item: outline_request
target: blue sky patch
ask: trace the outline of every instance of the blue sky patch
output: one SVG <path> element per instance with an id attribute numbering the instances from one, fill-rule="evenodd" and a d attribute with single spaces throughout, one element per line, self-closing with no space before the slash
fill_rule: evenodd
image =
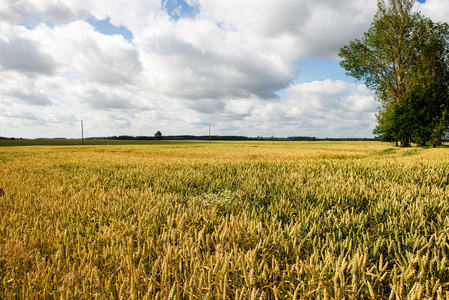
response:
<path id="1" fill-rule="evenodd" d="M 122 26 L 118 27 L 115 26 L 110 23 L 110 18 L 109 18 L 102 20 L 97 20 L 97 19 L 93 17 L 89 17 L 86 21 L 87 22 L 94 27 L 96 31 L 105 35 L 114 35 L 118 34 L 123 36 L 124 38 L 130 42 L 132 42 L 133 36 L 132 32 L 130 31 L 126 28 Z"/>
<path id="2" fill-rule="evenodd" d="M 282 89 L 282 90 L 277 91 L 277 95 L 281 98 L 279 99 L 286 100 L 290 97 L 288 96 L 290 96 L 286 89 Z"/>
<path id="3" fill-rule="evenodd" d="M 24 26 L 25 27 L 29 30 L 31 30 L 35 29 L 38 24 L 41 23 L 45 23 L 45 24 L 53 29 L 55 26 L 53 21 L 51 20 L 42 20 L 40 16 L 39 18 L 38 16 L 37 21 L 33 21 L 27 20 L 19 23 L 20 26 Z"/>
<path id="4" fill-rule="evenodd" d="M 191 6 L 184 0 L 162 0 L 161 3 L 162 9 L 166 11 L 169 16 L 174 19 L 177 20 L 180 18 L 190 18 L 194 17 L 197 13 L 197 12 L 196 8 Z"/>
<path id="5" fill-rule="evenodd" d="M 345 71 L 339 64 L 339 62 L 330 59 L 322 58 L 303 58 L 295 62 L 295 65 L 300 68 L 300 74 L 296 78 L 294 82 L 299 83 L 309 82 L 317 80 L 319 81 L 323 81 L 327 79 L 336 80 L 340 80 L 350 82 L 354 82 L 354 78 L 346 76 Z"/>

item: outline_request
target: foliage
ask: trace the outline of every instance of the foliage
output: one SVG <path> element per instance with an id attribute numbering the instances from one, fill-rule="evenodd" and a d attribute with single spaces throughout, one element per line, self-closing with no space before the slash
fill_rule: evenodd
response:
<path id="1" fill-rule="evenodd" d="M 385 141 L 401 141 L 409 146 L 412 142 L 424 147 L 428 141 L 432 141 L 436 135 L 441 140 L 442 133 L 438 132 L 435 136 L 435 130 L 440 130 L 441 126 L 445 126 L 445 115 L 440 118 L 435 118 L 431 110 L 431 106 L 427 103 L 430 98 L 424 95 L 412 91 L 399 103 L 391 104 L 388 110 L 384 110 L 378 117 L 379 125 L 374 129 L 374 134 L 377 134 L 380 140 Z M 440 125 L 435 123 L 440 123 Z"/>
<path id="2" fill-rule="evenodd" d="M 159 131 L 157 131 L 154 136 L 156 139 L 161 139 L 162 137 L 162 133 Z"/>
<path id="3" fill-rule="evenodd" d="M 0 202 L 0 279 L 0 296 L 6 299 L 92 298 L 105 299 L 208 299 L 319 299 L 443 299 L 449 291 L 449 216 L 449 159 L 446 149 L 400 149 L 374 142 L 286 142 L 182 143 L 162 143 L 145 145 L 109 145 L 0 147 L 0 187 L 6 191 Z"/>
<path id="4" fill-rule="evenodd" d="M 376 92 L 376 97 L 381 103 L 381 110 L 378 116 L 379 126 L 373 131 L 382 141 L 401 141 L 402 146 L 409 146 L 411 141 L 415 141 L 421 145 L 426 143 L 441 144 L 442 131 L 436 129 L 439 125 L 447 122 L 443 116 L 449 108 L 449 34 L 448 25 L 435 23 L 418 13 L 413 11 L 415 0 L 389 0 L 387 5 L 384 1 L 378 1 L 378 9 L 370 28 L 364 35 L 363 39 L 352 41 L 346 46 L 341 49 L 339 54 L 343 59 L 341 65 L 346 71 L 348 75 L 365 82 L 368 87 Z"/>

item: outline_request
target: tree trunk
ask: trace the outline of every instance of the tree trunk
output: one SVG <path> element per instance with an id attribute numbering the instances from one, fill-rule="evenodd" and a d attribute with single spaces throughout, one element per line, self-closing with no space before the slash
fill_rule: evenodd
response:
<path id="1" fill-rule="evenodd" d="M 400 145 L 401 143 L 401 147 L 410 147 L 411 145 L 410 139 L 402 139 Z"/>

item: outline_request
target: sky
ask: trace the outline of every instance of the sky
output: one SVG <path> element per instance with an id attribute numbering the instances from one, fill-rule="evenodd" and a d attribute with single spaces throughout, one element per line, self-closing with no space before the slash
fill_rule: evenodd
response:
<path id="1" fill-rule="evenodd" d="M 375 0 L 92 0 L 2 0 L 0 6 L 0 137 L 31 138 L 54 137 L 81 138 L 81 120 L 83 120 L 85 137 L 101 137 L 117 135 L 152 136 L 159 130 L 164 135 L 208 135 L 210 125 L 213 135 L 266 136 L 286 137 L 291 136 L 340 137 L 371 137 L 379 104 L 364 84 L 346 76 L 339 64 L 338 50 L 350 41 L 362 37 L 369 27 L 377 8 Z M 416 8 L 435 21 L 449 22 L 449 0 L 427 0 L 418 2 Z"/>

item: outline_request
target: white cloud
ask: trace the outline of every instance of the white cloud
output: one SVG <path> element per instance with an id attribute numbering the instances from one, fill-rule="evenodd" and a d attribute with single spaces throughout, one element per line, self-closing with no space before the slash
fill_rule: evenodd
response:
<path id="1" fill-rule="evenodd" d="M 129 29 L 135 35 L 139 35 L 141 31 L 145 29 L 154 18 L 161 14 L 163 14 L 160 0 L 130 0 L 126 1 L 120 0 L 94 0 L 96 1 L 86 0 L 90 9 L 89 13 L 100 20 L 109 17 L 112 24 L 116 26 L 123 26 Z M 76 1 L 78 0 L 71 0 Z"/>
<path id="2" fill-rule="evenodd" d="M 0 95 L 6 99 L 17 101 L 22 103 L 34 106 L 47 106 L 52 104 L 52 102 L 48 95 L 47 91 L 42 88 L 38 82 L 39 79 L 33 76 L 32 77 L 28 76 L 28 73 L 22 74 L 16 71 L 2 71 L 0 79 Z"/>
<path id="3" fill-rule="evenodd" d="M 181 20 L 175 23 L 167 18 L 161 18 L 154 21 L 153 25 L 146 30 L 142 36 L 136 38 L 135 42 L 141 48 L 146 71 L 145 76 L 150 79 L 155 86 L 168 96 L 192 99 L 206 99 L 241 98 L 253 95 L 263 98 L 276 97 L 276 91 L 287 86 L 296 76 L 297 70 L 292 61 L 277 54 L 261 51 L 247 43 L 244 36 L 239 33 L 226 31 L 210 20 Z"/>
<path id="4" fill-rule="evenodd" d="M 64 106 L 57 103 L 50 105 L 37 107 L 28 105 L 28 103 L 21 102 L 17 102 L 7 97 L 0 96 L 0 109 L 3 113 L 0 119 L 0 127 L 3 129 L 2 136 L 9 136 L 29 138 L 38 137 L 57 137 L 78 136 L 78 126 L 76 126 L 78 121 L 74 112 L 68 109 Z"/>
<path id="5" fill-rule="evenodd" d="M 74 0 L 59 1 L 57 0 L 42 0 L 38 1 L 26 0 L 4 0 L 0 6 L 0 18 L 3 20 L 13 22 L 26 22 L 30 25 L 34 25 L 42 21 L 50 21 L 57 24 L 68 22 L 74 19 L 83 18 L 88 14 L 89 2 L 91 1 L 81 0 L 82 1 Z"/>
<path id="6" fill-rule="evenodd" d="M 75 21 L 65 25 L 57 26 L 53 29 L 44 25 L 39 26 L 35 29 L 27 33 L 43 44 L 44 49 L 53 55 L 54 59 L 59 62 L 59 68 L 73 73 L 82 80 L 109 85 L 121 86 L 131 84 L 136 80 L 142 70 L 138 50 L 120 35 L 109 36 L 101 34 L 95 31 L 91 25 L 83 21 Z"/>
<path id="7" fill-rule="evenodd" d="M 28 104 L 35 105 L 49 105 L 51 104 L 51 100 L 45 94 L 42 90 L 38 91 L 32 91 L 31 93 L 25 92 L 21 90 L 12 90 L 7 93 L 7 96 L 9 96 L 13 98 Z"/>
<path id="8" fill-rule="evenodd" d="M 207 134 L 203 129 L 212 124 L 217 134 L 266 135 L 276 128 L 277 135 L 301 135 L 313 130 L 316 136 L 369 136 L 373 125 L 375 107 L 372 94 L 363 87 L 348 83 L 330 80 L 293 85 L 299 71 L 293 62 L 301 58 L 318 56 L 335 59 L 340 46 L 361 35 L 368 27 L 376 8 L 375 1 L 349 0 L 338 1 L 324 0 L 309 1 L 303 0 L 189 0 L 188 4 L 195 7 L 195 17 L 174 19 L 169 16 L 158 0 L 93 0 L 39 0 L 5 0 L 0 5 L 0 108 L 7 112 L 0 117 L 1 128 L 6 131 L 0 135 L 31 137 L 44 135 L 75 137 L 79 135 L 79 119 L 85 119 L 86 135 L 95 136 L 127 134 L 138 135 L 152 135 L 159 129 L 165 134 Z M 111 25 L 127 27 L 135 37 L 130 43 L 120 35 L 105 35 L 96 31 L 94 27 L 84 20 L 90 16 L 100 19 L 110 18 Z M 276 95 L 283 89 L 289 93 L 289 98 L 281 99 Z"/>
<path id="9" fill-rule="evenodd" d="M 446 0 L 426 0 L 426 2 L 424 3 L 419 4 L 419 9 L 425 16 L 430 18 L 434 21 L 439 22 L 449 22 L 449 2 Z"/>
<path id="10" fill-rule="evenodd" d="M 340 81 L 326 80 L 300 84 L 292 84 L 287 90 L 290 95 L 288 99 L 263 105 L 257 105 L 253 110 L 249 119 L 252 123 L 264 124 L 263 128 L 269 124 L 281 135 L 308 135 L 311 131 L 315 136 L 324 137 L 346 136 L 351 137 L 369 137 L 375 124 L 375 114 L 377 106 L 372 92 L 362 85 Z"/>
<path id="11" fill-rule="evenodd" d="M 196 0 L 202 11 L 203 16 L 224 24 L 223 26 L 242 32 L 250 42 L 259 47 L 294 57 L 314 56 L 331 57 L 335 58 L 339 48 L 348 40 L 362 34 L 368 27 L 377 8 L 375 1 L 351 0 L 336 1 L 332 0 L 318 0 L 314 1 L 302 0 L 268 0 L 264 1 L 248 0 L 244 1 L 238 0 L 219 1 L 213 0 Z"/>
<path id="12" fill-rule="evenodd" d="M 52 75 L 56 67 L 54 59 L 47 53 L 42 50 L 42 46 L 39 41 L 32 40 L 26 37 L 26 30 L 21 27 L 14 27 L 4 23 L 0 23 L 0 68 L 7 70 L 13 70 L 18 72 L 22 72 L 30 76 L 40 74 Z"/>

